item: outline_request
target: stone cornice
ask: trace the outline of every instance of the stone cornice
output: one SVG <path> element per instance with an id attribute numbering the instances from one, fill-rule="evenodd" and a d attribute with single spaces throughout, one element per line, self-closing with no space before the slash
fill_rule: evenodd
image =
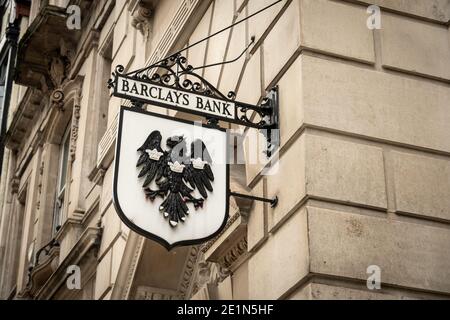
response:
<path id="1" fill-rule="evenodd" d="M 235 244 L 223 255 L 219 258 L 218 262 L 220 266 L 226 269 L 231 270 L 236 269 L 236 268 L 241 260 L 245 259 L 248 252 L 247 234 L 243 234 L 239 240 L 235 242 Z"/>
<path id="2" fill-rule="evenodd" d="M 75 229 L 81 229 L 82 227 L 82 219 L 80 218 L 75 218 L 77 219 L 72 218 L 68 218 L 63 224 L 56 234 L 55 239 L 59 241 L 72 230 Z"/>
<path id="3" fill-rule="evenodd" d="M 72 43 L 76 43 L 79 33 L 65 32 L 66 22 L 66 15 L 65 8 L 54 6 L 44 2 L 41 6 L 37 15 L 31 22 L 30 26 L 26 29 L 25 33 L 21 39 L 18 46 L 17 71 L 15 77 L 15 81 L 20 84 L 37 88 L 41 88 L 41 79 L 43 75 L 50 84 L 50 75 L 48 65 L 52 58 L 57 58 L 61 48 L 59 43 L 63 41 L 70 47 Z M 42 42 L 40 36 L 45 36 L 49 41 Z"/>

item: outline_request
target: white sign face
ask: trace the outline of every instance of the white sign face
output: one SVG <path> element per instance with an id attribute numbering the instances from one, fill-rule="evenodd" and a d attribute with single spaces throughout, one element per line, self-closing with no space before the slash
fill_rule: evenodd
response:
<path id="1" fill-rule="evenodd" d="M 236 107 L 234 102 L 214 98 L 196 94 L 188 91 L 180 90 L 134 79 L 118 76 L 116 94 L 125 98 L 135 98 L 148 103 L 152 103 L 173 108 L 179 110 L 191 112 L 206 116 L 210 115 L 221 118 L 228 119 L 235 119 L 236 113 Z"/>
<path id="2" fill-rule="evenodd" d="M 116 209 L 123 222 L 132 230 L 163 245 L 169 250 L 177 246 L 200 244 L 214 237 L 222 231 L 228 218 L 229 188 L 229 168 L 227 162 L 227 151 L 228 141 L 226 131 L 194 125 L 193 123 L 146 112 L 122 107 L 120 113 L 119 126 L 116 149 L 116 158 L 113 190 Z"/>

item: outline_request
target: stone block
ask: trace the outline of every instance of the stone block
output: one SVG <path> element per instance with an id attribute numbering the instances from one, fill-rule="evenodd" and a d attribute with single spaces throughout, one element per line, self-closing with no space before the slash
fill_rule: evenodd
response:
<path id="1" fill-rule="evenodd" d="M 205 38 L 209 35 L 211 19 L 213 5 L 210 6 L 201 20 L 193 32 L 189 40 L 189 46 Z M 199 67 L 205 65 L 205 59 L 207 44 L 206 40 L 188 50 L 187 56 L 189 64 L 195 67 Z M 198 73 L 202 74 L 201 69 Z"/>
<path id="2" fill-rule="evenodd" d="M 303 109 L 305 123 L 312 125 L 354 134 L 365 137 L 369 137 L 426 148 L 450 152 L 449 126 L 450 120 L 450 113 L 448 109 L 450 98 L 450 92 L 447 86 L 424 80 L 411 79 L 403 76 L 373 71 L 355 66 L 303 55 L 302 59 L 302 90 L 301 105 Z"/>
<path id="3" fill-rule="evenodd" d="M 257 246 L 264 240 L 267 234 L 267 214 L 264 203 L 255 201 L 253 204 L 249 215 L 247 227 L 247 233 L 248 251 L 251 251 Z M 252 194 L 256 196 L 263 197 L 264 195 L 264 181 L 262 178 L 258 183 L 252 190 Z"/>
<path id="4" fill-rule="evenodd" d="M 389 9 L 408 14 L 415 15 L 420 17 L 445 23 L 450 20 L 450 0 L 381 0 L 372 0 L 368 1 L 364 1 L 368 6 L 374 4 Z"/>
<path id="5" fill-rule="evenodd" d="M 244 54 L 239 60 L 230 64 L 224 64 L 219 87 L 222 93 L 226 94 L 230 91 L 235 91 L 240 77 L 241 76 L 246 59 L 246 54 Z M 229 61 L 236 59 L 240 55 L 247 45 L 247 32 L 245 23 L 241 23 L 233 28 L 231 34 L 230 42 L 228 46 L 228 51 L 226 56 L 224 60 Z M 245 18 L 245 11 L 236 18 L 239 20 Z"/>
<path id="6" fill-rule="evenodd" d="M 263 94 L 261 83 L 261 53 L 258 49 L 250 58 L 246 65 L 240 86 L 237 92 L 237 99 L 238 101 L 250 104 L 257 104 Z"/>
<path id="7" fill-rule="evenodd" d="M 118 273 L 123 257 L 124 249 L 125 251 L 126 241 L 121 237 L 119 237 L 114 244 L 111 250 L 112 250 L 111 267 L 111 282 L 116 284 L 116 280 Z"/>
<path id="8" fill-rule="evenodd" d="M 290 67 L 283 76 L 278 83 L 279 89 L 279 102 L 282 113 L 280 117 L 280 124 L 281 146 L 285 145 L 300 128 L 304 123 L 304 109 L 302 103 L 303 90 L 302 89 L 302 59 L 299 57 Z"/>
<path id="9" fill-rule="evenodd" d="M 257 42 L 260 40 L 262 36 L 266 35 L 269 27 L 274 21 L 277 16 L 286 4 L 288 0 L 284 0 L 271 8 L 257 15 L 252 19 L 248 20 L 249 29 L 249 33 L 250 37 L 255 36 Z M 247 5 L 248 11 L 248 15 L 251 15 L 275 2 L 271 0 L 249 0 Z"/>
<path id="10" fill-rule="evenodd" d="M 100 247 L 100 251 L 99 255 L 101 256 L 105 251 L 109 249 L 113 241 L 114 241 L 121 231 L 121 221 L 115 210 L 112 204 L 107 210 L 103 218 L 102 224 L 104 229 L 103 230 L 102 242 Z"/>
<path id="11" fill-rule="evenodd" d="M 274 166 L 267 176 L 267 196 L 271 198 L 278 196 L 280 201 L 277 207 L 268 209 L 268 226 L 270 232 L 284 220 L 289 213 L 291 213 L 306 195 L 306 183 L 305 160 L 306 151 L 305 136 L 301 136 L 281 157 L 278 164 Z"/>
<path id="12" fill-rule="evenodd" d="M 105 295 L 106 291 L 111 288 L 111 263 L 112 255 L 110 250 L 98 264 L 97 269 L 95 284 L 94 300 L 100 300 L 104 294 Z"/>
<path id="13" fill-rule="evenodd" d="M 311 196 L 336 200 L 342 202 L 356 204 L 364 206 L 380 208 L 387 208 L 386 188 L 385 181 L 383 153 L 381 148 L 345 141 L 339 139 L 313 135 L 307 135 L 306 140 L 306 193 Z"/>
<path id="14" fill-rule="evenodd" d="M 450 221 L 450 160 L 441 158 L 428 157 L 398 152 L 393 152 L 396 208 L 400 212 L 409 213 L 415 215 L 430 217 L 436 219 Z"/>
<path id="15" fill-rule="evenodd" d="M 392 14 L 384 13 L 382 21 L 381 39 L 382 43 L 382 60 L 383 66 L 399 70 L 404 70 L 409 72 L 427 75 L 438 78 L 450 80 L 450 46 L 448 40 L 448 27 L 444 26 L 431 24 L 427 22 L 412 19 Z"/>
<path id="16" fill-rule="evenodd" d="M 351 4 L 344 2 L 324 0 L 301 0 L 301 42 L 302 46 L 316 50 L 322 51 L 366 62 L 374 63 L 375 59 L 373 32 L 367 26 L 368 15 L 365 7 Z"/>
<path id="17" fill-rule="evenodd" d="M 308 224 L 310 248 L 311 272 L 341 277 L 358 279 L 364 281 L 368 280 L 367 267 L 375 265 L 381 268 L 382 289 L 384 284 L 439 292 L 448 294 L 450 290 L 450 258 L 449 254 L 450 232 L 447 228 L 432 227 L 416 223 L 390 220 L 383 218 L 317 208 L 308 207 Z"/>
<path id="18" fill-rule="evenodd" d="M 298 1 L 293 1 L 284 12 L 266 38 L 264 42 L 264 90 L 269 89 L 269 85 L 274 81 L 276 77 L 282 70 L 295 53 L 300 47 L 300 13 Z"/>
<path id="19" fill-rule="evenodd" d="M 249 300 L 272 300 L 280 298 L 298 282 L 302 280 L 308 273 L 309 268 L 308 251 L 308 233 L 306 217 L 306 210 L 300 210 L 275 233 L 269 238 L 267 242 L 249 261 Z"/>
<path id="20" fill-rule="evenodd" d="M 215 0 L 211 29 L 211 33 L 214 33 L 232 24 L 234 15 L 234 1 L 224 0 Z M 218 63 L 224 61 L 226 50 L 230 35 L 230 30 L 227 30 L 210 39 L 208 42 L 206 65 Z M 222 67 L 221 66 L 217 66 L 205 69 L 204 77 L 214 86 L 218 85 L 219 78 Z"/>
<path id="21" fill-rule="evenodd" d="M 125 39 L 128 35 L 129 28 L 131 28 L 129 21 L 129 12 L 124 9 L 120 10 L 115 11 L 118 15 L 117 19 L 114 26 L 113 45 L 113 49 L 112 54 L 113 58 L 115 57 L 122 45 Z M 127 49 L 128 54 L 129 56 L 129 47 Z M 130 31 L 130 37 L 133 35 Z"/>

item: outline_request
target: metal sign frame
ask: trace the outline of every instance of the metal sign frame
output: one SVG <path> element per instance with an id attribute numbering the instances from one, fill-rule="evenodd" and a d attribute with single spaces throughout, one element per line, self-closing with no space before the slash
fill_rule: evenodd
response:
<path id="1" fill-rule="evenodd" d="M 209 124 L 219 127 L 221 121 L 261 130 L 267 140 L 267 148 L 266 153 L 269 158 L 279 145 L 279 134 L 274 135 L 275 130 L 279 129 L 279 108 L 278 87 L 273 87 L 258 106 L 235 101 L 236 95 L 232 90 L 226 96 L 204 78 L 194 72 L 194 68 L 187 64 L 187 59 L 180 54 L 176 54 L 158 63 L 136 71 L 125 73 L 125 68 L 120 65 L 116 67 L 113 78 L 108 81 L 108 87 L 113 90 L 111 95 L 121 98 L 130 100 L 134 108 L 142 109 L 146 103 L 177 111 L 186 112 L 207 118 Z M 119 88 L 121 80 L 138 83 L 146 87 L 174 90 L 190 95 L 194 95 L 203 99 L 212 99 L 232 106 L 234 115 L 232 118 L 204 112 L 192 107 L 188 108 L 172 103 L 165 102 L 160 99 L 152 99 L 142 94 L 129 94 L 122 92 Z"/>
<path id="2" fill-rule="evenodd" d="M 207 124 L 202 127 L 223 131 L 227 130 L 220 127 L 220 121 L 260 130 L 265 137 L 267 142 L 265 154 L 270 159 L 280 144 L 279 123 L 279 96 L 278 87 L 272 88 L 258 106 L 235 101 L 236 95 L 232 90 L 226 95 L 222 94 L 219 90 L 201 76 L 193 72 L 201 67 L 196 69 L 187 64 L 187 59 L 177 53 L 149 67 L 126 73 L 124 67 L 120 65 L 116 67 L 113 78 L 108 81 L 108 88 L 113 90 L 112 95 L 116 97 L 129 100 L 132 105 L 132 109 L 121 106 L 120 119 L 126 110 L 182 123 L 195 125 L 193 122 L 146 111 L 145 105 L 147 104 L 182 112 L 186 112 L 206 118 Z M 122 209 L 118 200 L 117 184 L 123 125 L 120 120 L 116 149 L 116 158 L 113 193 L 113 197 L 116 209 L 122 221 L 132 230 L 163 245 L 169 251 L 176 247 L 200 244 L 212 239 L 222 232 L 229 218 L 229 200 L 230 196 L 245 198 L 269 203 L 274 208 L 278 203 L 278 197 L 267 199 L 232 192 L 229 188 L 230 183 L 229 164 L 226 164 L 225 193 L 226 205 L 226 211 L 223 223 L 217 231 L 206 238 L 186 241 L 170 244 L 164 239 L 140 228 L 128 219 Z M 205 101 L 210 102 L 218 113 L 213 110 L 209 104 L 209 110 L 205 111 L 198 106 L 206 106 Z M 229 151 L 227 146 L 226 155 L 229 158 Z M 220 115 L 220 105 L 224 111 Z M 182 96 L 185 103 L 180 103 Z M 167 95 L 164 100 L 163 91 Z M 172 97 L 176 96 L 176 102 Z M 227 145 L 229 138 L 227 134 Z M 231 108 L 233 112 L 228 112 Z"/>

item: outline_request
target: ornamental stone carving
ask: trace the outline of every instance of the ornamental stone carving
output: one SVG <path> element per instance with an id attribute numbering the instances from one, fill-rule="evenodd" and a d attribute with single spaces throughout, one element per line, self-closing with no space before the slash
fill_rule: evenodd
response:
<path id="1" fill-rule="evenodd" d="M 148 4 L 145 4 L 141 2 L 139 2 L 135 8 L 133 14 L 132 18 L 131 25 L 141 33 L 145 40 L 148 40 L 150 36 L 151 32 L 151 25 L 152 11 Z"/>
<path id="2" fill-rule="evenodd" d="M 54 87 L 59 88 L 62 84 L 64 80 L 66 75 L 65 74 L 66 67 L 64 62 L 63 61 L 62 57 L 52 57 L 51 60 L 49 73 Z"/>
<path id="3" fill-rule="evenodd" d="M 62 87 L 63 83 L 67 80 L 67 75 L 71 67 L 74 56 L 72 46 L 61 38 L 59 46 L 59 49 L 50 56 L 49 61 L 49 74 L 52 86 L 57 89 Z"/>
<path id="4" fill-rule="evenodd" d="M 19 192 L 20 180 L 18 177 L 14 177 L 11 181 L 11 193 L 13 194 L 17 194 Z"/>
<path id="5" fill-rule="evenodd" d="M 52 107 L 60 111 L 64 111 L 64 100 L 65 96 L 64 92 L 60 89 L 57 89 L 52 92 L 50 100 L 51 100 Z"/>
<path id="6" fill-rule="evenodd" d="M 76 154 L 76 144 L 78 139 L 80 114 L 81 104 L 80 99 L 81 101 L 81 90 L 77 90 L 74 101 L 73 112 L 72 120 L 71 135 L 70 154 L 70 158 L 72 162 L 74 162 Z"/>

